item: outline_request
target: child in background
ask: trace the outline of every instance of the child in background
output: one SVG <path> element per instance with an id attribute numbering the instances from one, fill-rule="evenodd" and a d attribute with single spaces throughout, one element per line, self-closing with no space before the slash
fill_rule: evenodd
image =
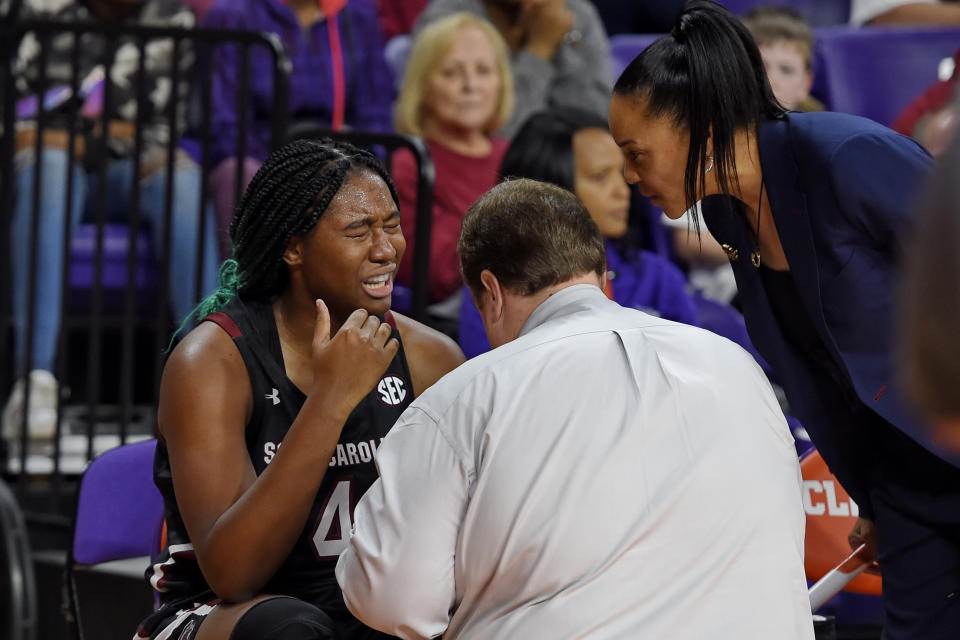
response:
<path id="1" fill-rule="evenodd" d="M 824 106 L 810 95 L 813 79 L 813 57 L 814 35 L 811 25 L 798 13 L 790 8 L 772 5 L 762 5 L 755 8 L 745 14 L 742 20 L 755 39 L 764 61 L 768 78 L 776 98 L 789 111 L 824 111 Z"/>

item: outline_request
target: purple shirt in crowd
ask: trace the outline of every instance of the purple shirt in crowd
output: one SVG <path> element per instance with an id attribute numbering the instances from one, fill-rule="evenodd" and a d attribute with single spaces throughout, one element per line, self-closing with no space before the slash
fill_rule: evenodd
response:
<path id="1" fill-rule="evenodd" d="M 283 40 L 292 64 L 289 110 L 291 124 L 310 123 L 330 127 L 333 110 L 333 71 L 327 21 L 323 19 L 305 30 L 301 27 L 293 11 L 279 0 L 218 0 L 205 17 L 203 26 L 274 32 Z M 382 38 L 375 6 L 373 0 L 350 0 L 338 16 L 346 88 L 345 125 L 353 130 L 383 131 L 391 129 L 391 107 L 394 95 L 392 74 L 384 59 Z M 215 163 L 237 153 L 237 133 L 239 126 L 236 95 L 239 86 L 240 48 L 222 45 L 217 51 L 212 96 L 212 149 Z M 251 47 L 249 85 L 251 92 L 246 155 L 262 161 L 267 157 L 271 137 L 271 114 L 273 107 L 273 63 L 271 54 L 262 46 Z"/>

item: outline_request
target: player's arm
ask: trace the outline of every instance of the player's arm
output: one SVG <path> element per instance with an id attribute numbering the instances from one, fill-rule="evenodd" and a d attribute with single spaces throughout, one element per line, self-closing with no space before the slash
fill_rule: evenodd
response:
<path id="1" fill-rule="evenodd" d="M 464 354 L 458 345 L 449 337 L 419 322 L 395 312 L 393 312 L 400 333 L 411 374 L 414 393 L 418 396 L 442 377 L 465 361 Z"/>
<path id="2" fill-rule="evenodd" d="M 252 405 L 252 394 L 243 360 L 228 335 L 211 323 L 202 323 L 175 349 L 163 372 L 158 413 L 159 429 L 166 442 L 178 505 L 202 571 L 216 595 L 229 601 L 241 601 L 256 595 L 288 555 L 304 525 L 345 421 L 353 407 L 370 391 L 396 353 L 397 341 L 389 338 L 389 328 L 363 311 L 354 312 L 333 339 L 329 339 L 329 316 L 320 302 L 313 351 L 314 380 L 305 403 L 267 469 L 257 478 L 246 448 L 244 430 Z"/>
<path id="3" fill-rule="evenodd" d="M 380 477 L 360 500 L 354 512 L 354 532 L 337 565 L 336 575 L 349 609 L 368 626 L 401 637 L 437 637 L 446 630 L 456 598 L 455 571 L 455 551 L 474 473 L 464 454 L 455 450 L 434 420 L 415 404 L 406 411 L 378 448 L 377 459 Z"/>

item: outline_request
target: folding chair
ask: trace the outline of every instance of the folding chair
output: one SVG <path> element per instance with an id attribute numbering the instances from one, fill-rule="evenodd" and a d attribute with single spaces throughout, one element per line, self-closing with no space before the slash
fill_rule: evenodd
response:
<path id="1" fill-rule="evenodd" d="M 143 573 L 156 551 L 163 520 L 163 499 L 154 483 L 152 474 L 156 439 L 121 446 L 106 452 L 92 461 L 82 476 L 78 492 L 73 537 L 66 568 L 67 613 L 72 616 L 79 639 L 113 637 L 119 632 L 133 634 L 138 623 L 151 612 L 154 604 L 153 597 L 143 578 Z M 143 590 L 126 588 L 139 582 Z"/>
<path id="2" fill-rule="evenodd" d="M 0 637 L 10 640 L 33 640 L 36 636 L 38 620 L 37 615 L 37 598 L 32 560 L 24 518 L 17 502 L 12 493 L 4 482 L 0 479 Z"/>

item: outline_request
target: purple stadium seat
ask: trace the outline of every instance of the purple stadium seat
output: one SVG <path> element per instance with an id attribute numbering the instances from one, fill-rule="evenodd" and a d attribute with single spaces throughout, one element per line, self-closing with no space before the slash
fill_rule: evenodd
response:
<path id="1" fill-rule="evenodd" d="M 480 313 L 473 301 L 468 287 L 464 284 L 462 288 L 461 307 L 458 317 L 458 342 L 465 356 L 469 359 L 486 352 L 491 349 Z"/>
<path id="2" fill-rule="evenodd" d="M 71 291 L 68 307 L 76 312 L 89 310 L 90 291 L 93 287 L 96 274 L 96 226 L 91 224 L 81 224 L 72 236 L 69 275 L 69 287 Z M 122 308 L 123 294 L 127 280 L 127 259 L 129 247 L 129 237 L 128 226 L 124 224 L 108 224 L 104 226 L 103 239 L 102 282 L 106 308 Z M 137 232 L 134 280 L 136 284 L 138 307 L 142 310 L 156 305 L 152 292 L 157 287 L 157 270 L 149 234 L 145 228 Z"/>
<path id="3" fill-rule="evenodd" d="M 409 314 L 412 307 L 412 291 L 409 287 L 395 283 L 392 294 L 391 309 L 404 314 Z"/>
<path id="4" fill-rule="evenodd" d="M 83 475 L 78 492 L 72 551 L 72 564 L 91 565 L 118 559 L 155 555 L 157 534 L 162 525 L 164 510 L 162 497 L 153 481 L 153 463 L 156 439 L 117 447 L 104 453 L 92 461 Z"/>
<path id="5" fill-rule="evenodd" d="M 719 0 L 736 15 L 741 15 L 758 5 L 769 4 L 777 4 L 795 9 L 815 27 L 829 27 L 848 24 L 851 0 Z M 610 37 L 610 53 L 611 71 L 614 82 L 630 62 L 651 43 L 665 34 L 618 34 Z"/>
<path id="6" fill-rule="evenodd" d="M 741 15 L 759 5 L 778 5 L 794 9 L 808 21 L 813 27 L 823 27 L 848 24 L 850 12 L 850 0 L 719 0 L 719 2 L 728 8 L 734 14 Z"/>
<path id="7" fill-rule="evenodd" d="M 854 28 L 820 29 L 816 30 L 820 77 L 816 81 L 814 93 L 822 97 L 832 110 L 866 116 L 888 127 L 912 99 L 938 80 L 938 67 L 941 60 L 952 56 L 960 46 L 960 28 L 885 28 L 864 27 Z"/>
<path id="8" fill-rule="evenodd" d="M 76 637 L 80 640 L 88 638 L 117 637 L 119 629 L 129 634 L 140 620 L 158 606 L 157 593 L 147 587 L 142 578 L 148 557 L 153 560 L 159 551 L 164 512 L 163 498 L 153 481 L 153 462 L 157 441 L 152 439 L 111 449 L 94 459 L 83 474 L 78 491 L 73 538 L 66 569 L 67 602 Z"/>

